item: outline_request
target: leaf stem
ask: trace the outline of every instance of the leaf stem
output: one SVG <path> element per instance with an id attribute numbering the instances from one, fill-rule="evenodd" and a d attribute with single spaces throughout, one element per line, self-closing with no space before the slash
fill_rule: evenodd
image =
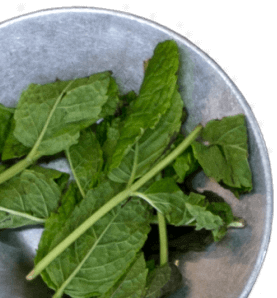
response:
<path id="1" fill-rule="evenodd" d="M 6 212 L 10 214 L 14 215 L 28 219 L 29 219 L 38 223 L 43 223 L 47 220 L 40 218 L 38 218 L 28 214 L 21 212 L 13 210 L 6 208 L 0 206 L 0 211 Z"/>
<path id="2" fill-rule="evenodd" d="M 161 267 L 167 264 L 168 262 L 168 245 L 167 232 L 166 221 L 164 216 L 159 212 L 158 213 L 159 232 L 160 248 L 160 265 Z"/>
<path id="3" fill-rule="evenodd" d="M 119 193 L 115 196 L 103 206 L 99 209 L 90 217 L 86 220 L 67 237 L 43 258 L 27 276 L 27 280 L 32 280 L 39 274 L 57 257 L 68 247 L 85 232 L 97 221 L 111 210 L 130 196 L 135 192 L 149 180 L 157 174 L 165 167 L 169 164 L 189 146 L 195 139 L 199 134 L 203 126 L 199 125 L 193 130 L 179 146 L 172 151 L 169 155 L 156 165 L 147 173 L 137 181 L 128 188 L 123 191 Z"/>
<path id="4" fill-rule="evenodd" d="M 84 190 L 81 185 L 78 175 L 76 175 L 75 169 L 72 163 L 71 155 L 69 149 L 64 152 L 66 152 L 66 156 L 69 162 L 70 167 L 73 175 L 75 179 L 76 183 L 83 198 L 85 198 L 85 194 L 86 195 Z"/>
<path id="5" fill-rule="evenodd" d="M 30 158 L 26 158 L 18 162 L 0 174 L 0 184 L 1 184 L 6 181 L 10 179 L 21 172 L 28 167 L 33 163 L 33 160 L 29 159 Z"/>
<path id="6" fill-rule="evenodd" d="M 127 185 L 127 188 L 130 187 L 135 179 L 137 167 L 138 159 L 138 154 L 139 150 L 138 141 L 135 145 L 134 158 L 132 170 L 130 178 Z"/>

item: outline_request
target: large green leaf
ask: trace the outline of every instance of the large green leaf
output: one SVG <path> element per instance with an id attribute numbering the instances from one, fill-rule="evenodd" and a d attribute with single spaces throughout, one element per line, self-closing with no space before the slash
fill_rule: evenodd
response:
<path id="1" fill-rule="evenodd" d="M 155 49 L 153 57 L 150 59 L 140 91 L 138 98 L 132 102 L 132 113 L 128 114 L 121 132 L 120 138 L 117 144 L 112 160 L 111 169 L 117 168 L 120 164 L 123 158 L 131 149 L 134 144 L 143 134 L 147 128 L 154 128 L 159 121 L 161 117 L 167 110 L 170 107 L 172 96 L 176 87 L 177 78 L 176 73 L 178 69 L 179 59 L 178 48 L 176 42 L 171 40 L 160 43 Z"/>
<path id="2" fill-rule="evenodd" d="M 204 129 L 201 136 L 203 140 L 202 142 L 195 142 L 192 144 L 194 155 L 198 160 L 206 175 L 225 185 L 236 193 L 252 191 L 252 182 L 251 171 L 248 163 L 247 132 L 244 115 L 240 114 L 240 115 L 226 117 L 221 120 L 213 120 L 208 123 Z"/>
<path id="3" fill-rule="evenodd" d="M 79 140 L 77 144 L 72 146 L 66 151 L 66 155 L 69 162 L 76 181 L 83 197 L 84 197 L 88 190 L 95 184 L 102 169 L 103 163 L 102 151 L 97 139 L 95 135 L 90 128 L 88 128 L 80 132 L 80 136 Z"/>
<path id="4" fill-rule="evenodd" d="M 75 80 L 69 87 L 68 91 L 83 85 L 92 84 L 97 81 L 101 81 L 105 80 L 110 79 L 109 85 L 107 90 L 107 94 L 108 98 L 106 102 L 102 107 L 102 110 L 98 117 L 100 118 L 109 115 L 113 115 L 117 107 L 118 101 L 118 89 L 114 79 L 111 78 L 109 72 L 104 72 L 102 73 L 98 73 L 93 75 L 88 78 L 83 78 Z M 22 157 L 28 154 L 30 150 L 29 146 L 25 146 L 14 136 L 15 124 L 14 118 L 12 122 L 7 139 L 5 143 L 2 156 L 2 160 L 5 160 Z M 57 81 L 57 82 L 44 85 L 36 85 L 32 84 L 25 92 L 27 92 L 26 96 L 31 95 L 36 102 L 36 98 L 44 96 L 44 99 L 48 101 L 49 99 L 57 97 L 71 81 Z M 87 123 L 84 124 L 87 126 Z"/>
<path id="5" fill-rule="evenodd" d="M 72 145 L 77 143 L 79 136 L 79 131 L 93 123 L 104 115 L 103 110 L 108 101 L 109 97 L 110 85 L 114 83 L 109 73 L 95 74 L 88 78 L 77 79 L 73 81 L 62 82 L 60 81 L 50 84 L 44 85 L 39 85 L 31 84 L 26 91 L 22 93 L 14 116 L 16 124 L 15 126 L 14 135 L 24 146 L 32 148 L 35 145 L 34 159 L 44 155 L 52 155 L 68 148 Z M 105 107 L 109 115 L 111 112 L 111 107 Z M 115 98 L 114 89 L 111 98 Z"/>
<path id="6" fill-rule="evenodd" d="M 176 88 L 171 99 L 171 105 L 164 115 L 161 116 L 160 120 L 157 124 L 154 129 L 148 128 L 143 135 L 131 149 L 127 155 L 125 155 L 121 162 L 120 166 L 112 170 L 109 174 L 109 178 L 114 181 L 121 183 L 127 183 L 134 172 L 134 179 L 139 178 L 148 171 L 163 154 L 173 136 L 179 132 L 181 126 L 181 122 L 183 102 Z"/>
<path id="7" fill-rule="evenodd" d="M 170 266 L 167 264 L 163 266 L 155 269 L 155 270 L 150 273 L 147 279 L 147 286 L 146 293 L 144 297 L 147 298 L 159 298 L 161 295 L 161 290 L 164 286 L 170 279 L 171 274 L 171 270 Z"/>
<path id="8" fill-rule="evenodd" d="M 121 277 L 133 261 L 146 240 L 149 229 L 150 211 L 148 205 L 140 200 L 133 200 L 122 206 L 118 206 L 109 212 L 99 220 L 86 232 L 81 236 L 46 268 L 46 274 L 42 275 L 46 283 L 51 287 L 57 291 L 64 292 L 73 297 L 83 297 L 100 296 L 107 292 Z M 48 245 L 45 240 L 43 245 L 39 245 L 39 251 L 43 252 L 36 259 L 37 262 L 81 224 L 108 200 L 114 196 L 114 192 L 109 183 L 107 182 L 100 185 L 96 188 L 88 192 L 86 198 L 82 200 L 80 204 L 76 206 L 71 215 L 65 223 L 63 228 L 58 227 L 54 238 Z"/>
<path id="9" fill-rule="evenodd" d="M 9 108 L 7 108 L 1 104 L 0 105 L 0 154 L 2 153 L 4 144 L 6 139 L 8 135 L 10 125 L 13 114 L 13 110 Z"/>
<path id="10" fill-rule="evenodd" d="M 108 292 L 101 296 L 101 298 L 141 298 L 144 292 L 144 288 L 146 284 L 146 280 L 148 271 L 146 265 L 143 254 L 141 252 L 130 267 L 125 274 Z"/>
<path id="11" fill-rule="evenodd" d="M 62 174 L 60 176 L 49 170 L 45 169 L 41 170 L 37 170 L 35 168 L 31 170 L 25 170 L 19 175 L 0 185 L 0 228 L 14 228 L 26 225 L 33 224 L 43 223 L 57 207 L 61 196 L 61 186 L 54 180 L 58 177 L 58 181 Z"/>

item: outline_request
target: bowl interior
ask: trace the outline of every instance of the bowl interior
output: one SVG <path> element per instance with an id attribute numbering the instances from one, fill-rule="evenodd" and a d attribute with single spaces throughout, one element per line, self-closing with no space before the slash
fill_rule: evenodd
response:
<path id="1" fill-rule="evenodd" d="M 254 191 L 238 200 L 229 192 L 200 173 L 192 182 L 199 191 L 210 190 L 218 193 L 230 203 L 236 216 L 243 217 L 247 223 L 246 229 L 238 230 L 230 230 L 221 243 L 202 244 L 198 247 L 188 243 L 188 237 L 179 231 L 171 231 L 169 236 L 175 239 L 171 244 L 171 260 L 178 265 L 183 276 L 184 287 L 171 296 L 177 298 L 185 297 L 190 298 L 208 297 L 217 298 L 240 298 L 247 297 L 260 270 L 269 240 L 272 216 L 272 183 L 267 152 L 258 125 L 246 101 L 231 81 L 213 61 L 186 39 L 163 27 L 152 22 L 130 15 L 117 12 L 97 9 L 73 8 L 44 11 L 24 16 L 4 23 L 0 25 L 0 102 L 8 106 L 15 106 L 21 92 L 31 83 L 47 83 L 59 79 L 64 80 L 87 76 L 93 73 L 111 69 L 123 93 L 132 90 L 138 91 L 143 77 L 143 61 L 151 57 L 156 43 L 168 39 L 175 39 L 179 45 L 181 56 L 181 66 L 179 80 L 180 90 L 189 114 L 187 125 L 188 131 L 200 122 L 204 124 L 211 119 L 242 113 L 246 114 L 249 133 L 250 165 L 253 172 Z M 52 294 L 39 278 L 32 282 L 25 281 L 25 276 L 33 266 L 33 259 L 42 231 L 41 227 L 0 231 L 0 286 L 3 297 L 17 297 L 26 298 L 35 297 L 48 298 Z M 68 172 L 68 165 L 61 159 L 47 166 Z M 174 238 L 174 233 L 179 236 Z"/>

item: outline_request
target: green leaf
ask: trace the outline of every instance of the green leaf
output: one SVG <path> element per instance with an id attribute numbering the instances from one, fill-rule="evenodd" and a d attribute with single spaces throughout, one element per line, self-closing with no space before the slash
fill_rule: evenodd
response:
<path id="1" fill-rule="evenodd" d="M 247 131 L 245 123 L 245 116 L 241 114 L 239 115 L 226 117 L 221 120 L 213 120 L 208 123 L 204 129 L 201 136 L 203 140 L 202 142 L 194 142 L 192 145 L 194 154 L 207 176 L 214 178 L 217 182 L 222 183 L 236 193 L 247 192 L 252 191 L 252 177 L 250 168 L 248 162 L 247 135 Z"/>
<path id="2" fill-rule="evenodd" d="M 90 128 L 88 128 L 80 132 L 80 136 L 78 144 L 72 146 L 66 151 L 66 155 L 71 167 L 72 172 L 82 195 L 84 197 L 88 190 L 94 186 L 102 169 L 103 163 L 102 151 L 97 139 L 95 135 Z"/>
<path id="3" fill-rule="evenodd" d="M 201 195 L 194 193 L 190 193 L 188 201 L 186 203 L 186 207 L 191 216 L 195 219 L 194 223 L 192 223 L 196 226 L 196 230 L 200 230 L 203 228 L 207 230 L 214 230 L 224 225 L 224 222 L 219 215 L 214 214 L 208 210 L 207 211 L 208 204 L 205 200 L 204 201 L 205 197 Z"/>
<path id="4" fill-rule="evenodd" d="M 131 113 L 132 113 L 132 107 L 134 103 L 138 96 L 137 95 L 134 91 L 131 91 L 126 94 L 122 95 L 120 98 L 120 117 L 124 119 Z"/>
<path id="5" fill-rule="evenodd" d="M 133 263 L 127 270 L 124 276 L 118 281 L 116 285 L 111 288 L 108 292 L 101 296 L 101 298 L 141 298 L 145 287 L 148 270 L 145 262 L 143 253 L 140 253 L 137 257 Z"/>
<path id="6" fill-rule="evenodd" d="M 134 144 L 143 134 L 147 128 L 154 128 L 159 121 L 161 117 L 167 110 L 170 107 L 172 96 L 175 90 L 177 78 L 176 73 L 178 69 L 179 59 L 178 48 L 176 42 L 171 40 L 158 44 L 154 52 L 152 59 L 150 59 L 140 91 L 138 98 L 132 102 L 132 112 L 127 117 L 124 126 L 121 130 L 121 135 L 116 147 L 111 166 L 111 169 L 117 168 L 120 164 L 123 158 L 131 149 Z"/>
<path id="7" fill-rule="evenodd" d="M 61 201 L 61 205 L 56 213 L 51 213 L 50 217 L 46 218 L 45 227 L 43 234 L 39 243 L 39 247 L 35 258 L 35 262 L 43 257 L 48 252 L 49 246 L 51 246 L 52 241 L 56 235 L 57 231 L 60 231 L 64 226 L 67 220 L 71 215 L 75 207 L 82 199 L 80 192 L 76 183 L 71 183 L 67 191 L 63 196 Z M 51 283 L 50 277 L 48 275 L 46 270 L 41 273 L 44 279 L 48 280 L 49 285 L 51 288 L 55 288 L 55 285 Z"/>
<path id="8" fill-rule="evenodd" d="M 144 193 L 136 192 L 133 195 L 141 198 L 145 200 L 159 212 L 164 215 L 169 223 L 177 226 L 184 225 L 195 225 L 197 230 L 204 228 L 208 230 L 213 230 L 218 228 L 224 224 L 224 223 L 220 216 L 214 214 L 207 209 L 208 205 L 204 196 L 194 193 L 190 193 L 190 195 L 185 195 L 172 178 L 164 178 L 153 183 Z"/>
<path id="9" fill-rule="evenodd" d="M 0 105 L 0 124 L 1 122 L 0 131 L 0 154 L 2 153 L 4 144 L 6 139 L 7 138 L 10 125 L 12 116 L 13 114 L 13 110 L 8 108 L 7 108 L 1 104 Z"/>
<path id="10" fill-rule="evenodd" d="M 107 170 L 111 162 L 113 154 L 120 136 L 120 127 L 122 123 L 120 118 L 114 118 L 111 122 L 110 124 L 107 124 L 106 133 L 106 138 L 104 142 L 102 147 L 104 159 L 105 161 L 105 169 Z"/>
<path id="11" fill-rule="evenodd" d="M 185 220 L 189 222 L 194 218 L 188 213 L 185 203 L 189 198 L 182 191 L 177 185 L 172 178 L 165 178 L 155 182 L 146 190 L 143 193 L 139 192 L 134 193 L 134 195 L 140 197 L 146 201 L 159 212 L 164 215 L 169 223 L 175 225 L 184 225 Z"/>
<path id="12" fill-rule="evenodd" d="M 10 159 L 19 158 L 24 156 L 28 154 L 30 150 L 31 149 L 25 146 L 20 142 L 16 139 L 13 133 L 15 128 L 15 122 L 14 117 L 12 117 L 11 122 L 10 128 L 5 142 L 4 145 L 2 155 L 2 160 L 5 161 Z"/>
<path id="13" fill-rule="evenodd" d="M 235 221 L 231 207 L 225 202 L 211 202 L 207 208 L 207 210 L 211 211 L 213 214 L 218 215 L 221 217 L 224 222 L 224 225 L 212 231 L 213 237 L 215 242 L 219 241 L 226 235 L 228 226 Z"/>
<path id="14" fill-rule="evenodd" d="M 34 170 L 37 173 L 42 173 L 48 179 L 52 179 L 58 185 L 59 185 L 61 191 L 63 191 L 67 184 L 69 180 L 70 176 L 69 174 L 52 169 L 43 167 L 42 166 L 34 165 L 29 168 L 30 170 Z"/>
<path id="15" fill-rule="evenodd" d="M 98 73 L 93 75 L 88 78 L 83 78 L 75 80 L 69 88 L 71 90 L 78 87 L 83 85 L 95 83 L 97 81 L 104 81 L 110 78 L 110 82 L 107 91 L 108 101 L 102 106 L 102 110 L 98 118 L 104 117 L 108 115 L 113 115 L 117 107 L 118 103 L 118 89 L 114 79 L 110 77 L 110 72 L 104 72 L 102 73 Z M 5 144 L 4 149 L 2 156 L 2 160 L 7 160 L 15 158 L 19 158 L 28 154 L 30 150 L 29 146 L 24 146 L 14 135 L 15 126 L 15 122 L 16 121 L 12 120 L 12 124 Z M 52 98 L 57 97 L 64 89 L 68 85 L 70 81 L 57 81 L 57 82 L 44 85 L 37 85 L 31 84 L 25 92 L 27 92 L 26 96 L 31 95 L 34 101 L 43 94 L 48 101 Z"/>
<path id="16" fill-rule="evenodd" d="M 68 148 L 72 145 L 77 143 L 79 136 L 79 131 L 98 120 L 101 114 L 102 108 L 108 101 L 108 90 L 112 80 L 109 73 L 105 73 L 105 75 L 99 79 L 99 74 L 97 74 L 97 80 L 92 76 L 88 78 L 76 79 L 75 81 L 63 82 L 59 81 L 51 84 L 43 85 L 39 85 L 31 84 L 26 91 L 22 93 L 14 116 L 16 123 L 14 135 L 24 146 L 32 148 L 33 154 L 36 159 L 41 156 L 46 155 L 52 155 Z"/>
<path id="17" fill-rule="evenodd" d="M 0 185 L 0 228 L 14 228 L 32 224 L 44 223 L 45 219 L 49 217 L 51 212 L 55 210 L 58 206 L 61 194 L 61 189 L 51 174 L 44 174 L 48 170 L 39 171 L 35 169 L 31 170 L 25 170 L 19 175 Z"/>
<path id="18" fill-rule="evenodd" d="M 148 205 L 139 200 L 132 200 L 124 206 L 117 206 L 99 220 L 70 246 L 46 268 L 46 274 L 42 276 L 48 285 L 58 291 L 55 297 L 60 297 L 60 293 L 64 292 L 73 297 L 87 297 L 103 295 L 116 283 L 134 260 L 138 251 L 140 250 L 146 240 L 149 229 L 150 211 Z M 44 250 L 40 257 L 35 259 L 38 263 L 43 256 L 64 239 L 90 216 L 110 199 L 114 196 L 114 192 L 109 183 L 107 182 L 100 185 L 96 188 L 88 192 L 86 198 L 82 200 L 80 204 L 76 206 L 74 210 L 62 229 L 57 228 L 55 237 L 47 247 L 40 247 L 39 250 Z"/>
<path id="19" fill-rule="evenodd" d="M 128 154 L 125 155 L 121 162 L 120 166 L 112 170 L 108 175 L 110 179 L 119 183 L 127 183 L 129 180 L 133 172 L 135 171 L 134 179 L 137 179 L 147 172 L 164 154 L 173 136 L 180 130 L 181 124 L 182 111 L 183 103 L 179 93 L 176 88 L 171 99 L 171 105 L 164 115 L 162 115 L 154 130 L 149 127 L 138 141 L 136 145 L 132 147 Z"/>
<path id="20" fill-rule="evenodd" d="M 147 279 L 147 288 L 146 293 L 144 297 L 147 298 L 159 298 L 161 295 L 161 290 L 166 284 L 170 279 L 171 274 L 171 270 L 170 266 L 167 264 L 163 266 L 158 268 L 157 268 L 153 271 L 149 275 Z"/>
<path id="21" fill-rule="evenodd" d="M 183 183 L 185 178 L 189 175 L 197 170 L 199 166 L 199 164 L 193 153 L 191 146 L 187 149 L 187 150 L 183 152 L 183 154 L 177 157 L 173 164 L 173 167 L 175 171 L 178 176 L 178 178 L 177 182 L 179 183 Z"/>

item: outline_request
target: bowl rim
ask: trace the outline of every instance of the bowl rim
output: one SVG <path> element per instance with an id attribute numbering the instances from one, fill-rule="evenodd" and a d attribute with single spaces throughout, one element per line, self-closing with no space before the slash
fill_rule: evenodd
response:
<path id="1" fill-rule="evenodd" d="M 265 171 L 266 201 L 266 214 L 265 231 L 262 237 L 261 248 L 258 254 L 253 270 L 248 279 L 243 290 L 238 298 L 247 298 L 249 295 L 257 279 L 263 265 L 270 241 L 272 229 L 273 217 L 273 188 L 272 173 L 269 156 L 263 135 L 253 112 L 246 100 L 236 85 L 220 66 L 206 53 L 184 36 L 155 21 L 131 13 L 118 10 L 104 8 L 85 6 L 65 6 L 61 7 L 57 7 L 41 9 L 10 18 L 1 22 L 0 23 L 0 30 L 3 28 L 25 20 L 26 19 L 35 18 L 43 16 L 64 13 L 82 13 L 105 14 L 136 21 L 144 24 L 163 32 L 171 35 L 177 41 L 184 44 L 198 55 L 210 65 L 221 77 L 235 95 L 243 109 L 248 121 L 254 129 L 253 130 L 254 137 L 257 141 L 257 145 L 261 153 L 261 162 L 267 171 Z"/>

